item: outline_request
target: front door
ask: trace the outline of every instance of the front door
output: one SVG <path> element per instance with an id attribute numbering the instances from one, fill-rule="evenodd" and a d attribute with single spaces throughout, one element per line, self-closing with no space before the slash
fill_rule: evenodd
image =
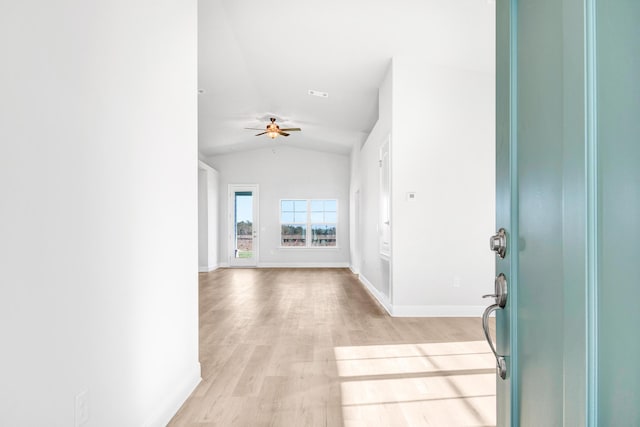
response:
<path id="1" fill-rule="evenodd" d="M 496 255 L 496 272 L 504 274 L 507 291 L 505 308 L 496 310 L 497 357 L 504 358 L 505 378 L 497 378 L 498 426 L 640 426 L 640 334 L 636 331 L 640 322 L 640 105 L 640 2 L 633 0 L 497 0 L 497 21 L 497 228 L 505 229 L 506 253 Z M 492 240 L 494 249 L 500 253 L 499 234 Z"/>
<path id="2" fill-rule="evenodd" d="M 229 245 L 230 250 L 229 257 L 229 265 L 233 267 L 253 267 L 257 266 L 258 260 L 258 185 L 229 185 L 229 220 L 230 224 Z"/>

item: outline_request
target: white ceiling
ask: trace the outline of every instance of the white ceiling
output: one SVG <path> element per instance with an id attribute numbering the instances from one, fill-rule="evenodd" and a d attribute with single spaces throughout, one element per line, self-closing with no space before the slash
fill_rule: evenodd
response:
<path id="1" fill-rule="evenodd" d="M 469 69 L 494 71 L 495 4 L 490 0 L 274 0 L 268 2 L 257 0 L 199 0 L 199 86 L 202 92 L 199 96 L 199 150 L 205 156 L 283 144 L 328 152 L 348 153 L 354 143 L 362 143 L 377 120 L 377 91 L 392 57 L 396 55 L 418 55 L 431 62 Z M 278 117 L 281 127 L 301 127 L 303 131 L 272 140 L 265 136 L 253 136 L 259 132 L 242 129 L 246 127 L 263 128 L 272 116 Z M 327 99 L 308 95 L 308 89 L 329 92 Z"/>

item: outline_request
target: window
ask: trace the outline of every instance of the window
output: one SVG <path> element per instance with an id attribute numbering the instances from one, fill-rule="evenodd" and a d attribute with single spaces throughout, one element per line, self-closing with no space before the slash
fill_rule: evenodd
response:
<path id="1" fill-rule="evenodd" d="M 282 200 L 280 210 L 281 234 L 281 246 L 286 247 L 336 247 L 337 215 L 337 200 Z M 311 235 L 309 239 L 308 231 Z"/>

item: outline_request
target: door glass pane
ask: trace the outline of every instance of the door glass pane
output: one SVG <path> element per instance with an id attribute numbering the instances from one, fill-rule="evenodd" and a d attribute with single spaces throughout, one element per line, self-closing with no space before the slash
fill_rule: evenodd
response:
<path id="1" fill-rule="evenodd" d="M 235 258 L 253 258 L 253 196 L 251 192 L 235 192 L 235 240 L 236 244 L 235 249 Z"/>

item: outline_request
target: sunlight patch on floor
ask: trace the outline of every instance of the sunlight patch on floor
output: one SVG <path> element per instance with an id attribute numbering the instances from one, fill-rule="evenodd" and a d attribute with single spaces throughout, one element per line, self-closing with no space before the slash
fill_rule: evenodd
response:
<path id="1" fill-rule="evenodd" d="M 486 343 L 482 341 L 364 346 L 336 347 L 334 351 L 339 375 L 341 379 L 342 411 L 345 426 L 487 426 L 495 425 L 495 362 Z"/>

